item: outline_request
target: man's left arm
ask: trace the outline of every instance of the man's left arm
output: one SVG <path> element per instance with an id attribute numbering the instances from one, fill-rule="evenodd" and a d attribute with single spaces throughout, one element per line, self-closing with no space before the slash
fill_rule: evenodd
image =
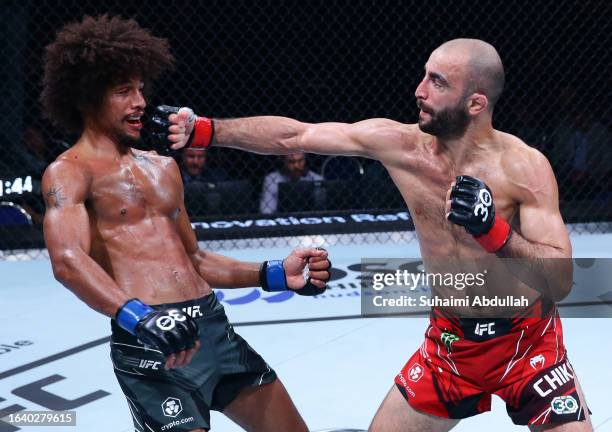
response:
<path id="1" fill-rule="evenodd" d="M 573 271 L 571 259 L 571 244 L 567 230 L 559 210 L 558 189 L 555 177 L 548 160 L 538 152 L 533 152 L 535 156 L 530 158 L 528 162 L 509 167 L 505 170 L 510 181 L 510 186 L 515 192 L 519 205 L 520 233 L 513 229 L 505 246 L 496 252 L 499 257 L 506 258 L 504 262 L 520 280 L 533 287 L 554 301 L 560 301 L 568 295 L 572 287 L 573 279 Z"/>
<path id="2" fill-rule="evenodd" d="M 519 214 L 520 226 L 519 230 L 513 230 L 503 218 L 495 212 L 494 196 L 489 189 L 482 181 L 465 176 L 459 176 L 449 193 L 449 220 L 465 227 L 480 245 L 488 251 L 500 257 L 518 279 L 554 301 L 560 301 L 568 295 L 572 287 L 573 273 L 571 259 L 571 245 L 568 233 L 559 211 L 557 184 L 551 167 L 546 158 L 540 153 L 530 149 L 528 157 L 523 154 L 516 157 L 509 157 L 501 164 L 508 181 L 509 194 L 519 203 Z M 473 200 L 465 199 L 466 194 L 472 193 Z M 469 209 L 466 213 L 465 205 L 467 200 Z"/>
<path id="3" fill-rule="evenodd" d="M 273 260 L 256 263 L 242 261 L 208 251 L 204 251 L 199 248 L 196 237 L 183 202 L 177 216 L 177 229 L 186 251 L 196 270 L 212 288 L 239 288 L 260 286 L 264 289 L 270 291 L 294 290 L 297 294 L 308 295 L 315 295 L 323 292 L 330 277 L 331 264 L 328 259 L 326 250 L 315 248 L 296 249 L 287 257 L 283 260 Z M 174 163 L 178 182 L 182 190 L 178 168 Z M 308 265 L 307 281 L 305 281 L 303 271 Z"/>
<path id="4" fill-rule="evenodd" d="M 534 152 L 534 156 L 526 163 L 520 163 L 504 169 L 510 183 L 511 192 L 519 203 L 520 234 L 514 231 L 506 245 L 496 253 L 501 257 L 526 258 L 571 258 L 571 244 L 567 230 L 559 210 L 558 189 L 556 180 L 550 164 L 544 156 L 538 152 Z"/>
<path id="5" fill-rule="evenodd" d="M 259 263 L 246 262 L 208 251 L 201 250 L 198 246 L 196 237 L 183 205 L 179 217 L 179 231 L 187 252 L 196 270 L 214 288 L 239 288 L 260 286 L 267 291 L 277 291 L 292 290 L 299 294 L 306 295 L 315 295 L 323 292 L 330 277 L 329 269 L 331 265 L 327 257 L 327 250 L 313 248 L 295 249 L 285 260 L 266 261 Z M 303 271 L 308 265 L 307 280 L 305 281 Z"/>

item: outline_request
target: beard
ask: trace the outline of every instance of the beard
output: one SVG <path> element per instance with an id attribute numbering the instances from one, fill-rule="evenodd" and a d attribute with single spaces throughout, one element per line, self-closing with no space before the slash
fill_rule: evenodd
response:
<path id="1" fill-rule="evenodd" d="M 122 131 L 116 131 L 115 135 L 118 141 L 123 147 L 128 148 L 133 147 L 137 149 L 144 150 L 149 150 L 145 144 L 142 139 L 142 134 L 138 137 L 131 136 L 127 134 Z"/>
<path id="2" fill-rule="evenodd" d="M 443 139 L 451 139 L 460 137 L 464 134 L 471 120 L 467 111 L 463 106 L 465 101 L 461 100 L 456 106 L 448 108 L 435 112 L 422 110 L 430 115 L 430 120 L 426 121 L 419 119 L 418 126 L 424 132 Z M 421 104 L 416 104 L 422 109 Z"/>

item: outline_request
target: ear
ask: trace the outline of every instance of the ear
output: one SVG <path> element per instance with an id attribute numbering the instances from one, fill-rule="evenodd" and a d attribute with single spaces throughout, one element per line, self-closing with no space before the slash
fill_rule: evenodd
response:
<path id="1" fill-rule="evenodd" d="M 471 116 L 475 116 L 488 109 L 488 97 L 482 93 L 473 93 L 468 100 L 468 112 Z"/>

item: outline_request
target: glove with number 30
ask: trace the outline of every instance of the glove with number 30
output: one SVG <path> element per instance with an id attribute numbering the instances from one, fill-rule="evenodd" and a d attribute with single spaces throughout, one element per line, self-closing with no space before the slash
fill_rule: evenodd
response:
<path id="1" fill-rule="evenodd" d="M 489 252 L 495 253 L 504 246 L 510 238 L 511 230 L 508 222 L 495 214 L 495 208 L 491 191 L 484 182 L 476 178 L 464 175 L 456 177 L 456 181 L 450 193 L 450 211 L 447 216 L 448 221 L 464 227 L 468 233 L 474 236 L 475 240 Z"/>

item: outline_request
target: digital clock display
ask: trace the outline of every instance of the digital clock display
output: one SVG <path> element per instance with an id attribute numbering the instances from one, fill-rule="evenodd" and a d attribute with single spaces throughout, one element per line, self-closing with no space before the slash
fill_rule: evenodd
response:
<path id="1" fill-rule="evenodd" d="M 22 176 L 18 177 L 9 179 L 0 179 L 0 197 L 7 195 L 21 195 L 25 193 L 32 192 L 33 189 L 32 184 L 32 176 Z"/>

